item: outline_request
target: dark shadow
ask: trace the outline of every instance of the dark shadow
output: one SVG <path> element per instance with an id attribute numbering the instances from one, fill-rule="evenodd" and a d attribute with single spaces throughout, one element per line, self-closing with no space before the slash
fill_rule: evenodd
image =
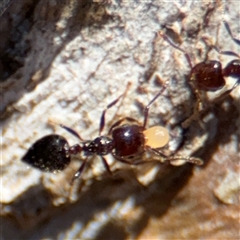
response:
<path id="1" fill-rule="evenodd" d="M 127 239 L 128 235 L 125 231 L 124 227 L 117 224 L 112 221 L 113 222 L 109 222 L 103 227 L 102 227 L 95 238 L 95 240 L 110 239 L 118 240 L 122 240 Z"/>
<path id="2" fill-rule="evenodd" d="M 8 85 L 12 87 L 10 89 L 13 93 L 15 87 L 22 86 L 22 89 L 17 89 L 15 94 L 6 109 L 1 109 L 0 119 L 6 119 L 16 110 L 10 107 L 13 103 L 19 100 L 25 92 L 34 90 L 37 85 L 48 77 L 51 66 L 54 60 L 69 42 L 81 33 L 82 29 L 90 27 L 92 31 L 97 30 L 101 31 L 102 26 L 109 21 L 117 21 L 112 17 L 107 15 L 103 3 L 93 3 L 87 0 L 82 0 L 76 1 L 74 10 L 71 12 L 72 16 L 67 20 L 66 27 L 62 30 L 56 30 L 56 23 L 61 19 L 61 14 L 69 3 L 69 1 L 63 1 L 57 0 L 58 3 L 55 7 L 46 1 L 43 7 L 43 1 L 36 1 L 24 0 L 19 6 L 22 10 L 19 20 L 13 23 L 14 19 L 12 18 L 17 10 L 15 4 L 12 4 L 4 13 L 0 18 L 4 20 L 5 26 L 2 31 L 6 32 L 4 40 L 0 42 L 0 49 L 4 50 L 0 52 L 1 61 L 0 64 L 0 81 L 2 81 L 4 93 L 7 92 Z M 43 49 L 33 41 L 28 40 L 28 36 L 33 33 L 44 41 L 44 49 Z M 62 32 L 66 33 L 60 45 L 53 44 L 53 39 L 60 36 Z M 48 57 L 39 65 L 39 54 L 43 51 L 47 53 Z M 34 80 L 31 79 L 40 69 L 41 75 Z M 29 77 L 23 76 L 22 73 L 24 73 L 26 66 L 28 69 Z M 48 29 L 53 29 L 49 35 L 44 34 Z M 93 17 L 95 14 L 99 14 L 97 20 Z M 8 29 L 8 25 L 13 26 L 13 29 Z M 37 16 L 43 17 L 38 20 Z M 26 65 L 26 61 L 31 64 Z M 40 10 L 44 12 L 39 14 Z M 17 86 L 16 86 L 16 81 L 18 81 Z"/>
<path id="3" fill-rule="evenodd" d="M 159 217 L 164 216 L 170 206 L 174 197 L 185 185 L 191 176 L 192 167 L 189 165 L 177 168 L 164 164 L 154 182 L 146 189 L 135 180 L 131 170 L 120 171 L 112 177 L 107 174 L 102 181 L 96 181 L 89 187 L 88 191 L 80 193 L 80 198 L 76 203 L 57 208 L 51 205 L 51 196 L 40 186 L 30 189 L 21 197 L 19 201 L 11 205 L 14 209 L 12 212 L 18 212 L 17 216 L 13 216 L 7 217 L 7 224 L 12 221 L 13 226 L 3 231 L 3 237 L 9 236 L 9 229 L 14 228 L 17 233 L 19 239 L 35 239 L 33 237 L 57 239 L 60 234 L 70 230 L 73 223 L 81 223 L 82 226 L 87 226 L 95 217 L 97 213 L 105 213 L 107 218 L 107 211 L 117 202 L 123 202 L 131 196 L 134 202 L 134 206 L 144 208 L 144 213 L 138 220 L 131 223 L 128 227 L 129 231 L 136 237 L 140 235 L 147 225 L 149 220 L 152 216 Z M 122 225 L 116 221 L 112 221 L 110 216 L 106 223 L 99 227 L 98 231 L 95 239 L 108 239 L 112 236 L 115 239 L 126 239 L 127 235 Z M 127 176 L 131 179 L 131 183 L 122 176 Z M 16 222 L 21 222 L 21 226 L 16 227 Z M 163 171 L 165 174 L 163 177 Z"/>
<path id="4" fill-rule="evenodd" d="M 209 161 L 213 158 L 214 154 L 218 151 L 219 146 L 227 144 L 232 141 L 232 136 L 236 135 L 237 139 L 238 139 L 236 122 L 240 119 L 240 114 L 236 107 L 236 103 L 234 104 L 231 96 L 229 96 L 222 101 L 218 103 L 213 105 L 209 105 L 208 110 L 200 117 L 204 117 L 211 112 L 213 117 L 204 123 L 204 129 L 201 131 L 196 130 L 202 128 L 200 122 L 198 123 L 196 122 L 191 125 L 189 130 L 184 137 L 191 143 L 197 135 L 194 133 L 208 134 L 208 138 L 203 144 L 201 148 L 197 152 L 193 153 L 193 156 L 199 157 L 204 160 L 204 165 L 201 167 L 206 167 Z"/>
<path id="5" fill-rule="evenodd" d="M 239 140 L 239 136 L 237 133 L 237 124 L 240 120 L 240 114 L 237 108 L 233 103 L 233 99 L 230 97 L 224 102 L 229 105 L 227 106 L 229 107 L 225 108 L 220 105 L 215 105 L 213 109 L 213 111 L 215 115 L 219 122 L 218 123 L 217 131 L 215 139 L 211 142 L 209 144 L 209 148 L 206 149 L 205 153 L 207 157 L 211 159 L 213 155 L 217 150 L 218 147 L 222 145 L 228 144 L 232 140 L 232 136 L 236 134 L 236 139 L 237 143 Z M 237 104 L 237 101 L 234 103 Z"/>
<path id="6" fill-rule="evenodd" d="M 19 2 L 18 9 L 16 9 L 16 4 L 12 3 L 10 7 L 6 10 L 0 18 L 1 23 L 0 30 L 1 35 L 0 46 L 0 82 L 6 81 L 13 74 L 20 68 L 24 66 L 24 60 L 28 55 L 31 50 L 30 42 L 26 40 L 24 42 L 24 38 L 28 33 L 31 29 L 31 25 L 33 22 L 34 15 L 33 14 L 37 5 L 39 1 L 30 1 L 24 0 Z M 23 11 L 18 12 L 19 8 Z"/>

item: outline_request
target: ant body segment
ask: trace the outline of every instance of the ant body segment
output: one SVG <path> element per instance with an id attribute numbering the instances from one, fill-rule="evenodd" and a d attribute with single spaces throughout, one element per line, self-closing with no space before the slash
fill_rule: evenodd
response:
<path id="1" fill-rule="evenodd" d="M 168 82 L 163 85 L 163 87 L 148 104 L 144 109 L 144 119 L 143 124 L 139 124 L 138 121 L 130 117 L 125 117 L 115 122 L 110 128 L 106 136 L 102 134 L 105 124 L 105 115 L 107 110 L 116 104 L 123 95 L 119 96 L 117 99 L 110 103 L 102 113 L 100 120 L 99 131 L 99 136 L 92 140 L 83 140 L 79 134 L 74 130 L 64 125 L 59 125 L 63 128 L 79 139 L 80 143 L 70 146 L 65 138 L 56 134 L 45 136 L 34 143 L 23 157 L 22 160 L 28 164 L 43 171 L 47 171 L 54 172 L 61 171 L 69 165 L 72 155 L 82 154 L 84 157 L 83 162 L 78 170 L 72 179 L 71 184 L 77 178 L 79 178 L 84 169 L 86 163 L 89 157 L 95 155 L 100 157 L 107 171 L 111 173 L 110 168 L 104 156 L 110 154 L 118 161 L 127 164 L 136 165 L 149 162 L 147 161 L 139 160 L 144 153 L 149 150 L 155 154 L 159 155 L 163 162 L 167 160 L 169 161 L 182 160 L 199 165 L 203 164 L 202 160 L 194 157 L 172 156 L 167 157 L 159 150 L 169 142 L 169 133 L 167 129 L 161 126 L 156 126 L 146 129 L 149 110 L 152 104 L 166 89 Z M 128 124 L 121 124 L 125 121 L 128 121 Z"/>
<path id="2" fill-rule="evenodd" d="M 197 119 L 200 111 L 204 110 L 202 105 L 203 101 L 202 100 L 202 96 L 208 92 L 213 92 L 222 89 L 226 84 L 225 77 L 232 77 L 238 79 L 232 87 L 232 88 L 226 91 L 221 94 L 220 99 L 225 97 L 227 95 L 240 84 L 240 57 L 238 54 L 231 51 L 221 51 L 215 46 L 210 46 L 213 48 L 220 54 L 230 55 L 238 58 L 231 61 L 223 68 L 220 61 L 214 60 L 209 60 L 201 62 L 193 66 L 189 54 L 183 49 L 174 44 L 161 30 L 158 34 L 160 36 L 166 41 L 173 47 L 180 51 L 184 54 L 187 61 L 191 70 L 189 76 L 190 83 L 193 85 L 194 89 L 197 99 L 198 103 L 195 107 L 193 115 L 183 122 L 182 125 L 185 128 L 189 126 L 191 121 Z M 223 19 L 224 24 L 226 29 L 233 41 L 240 45 L 240 41 L 234 38 L 227 22 Z"/>

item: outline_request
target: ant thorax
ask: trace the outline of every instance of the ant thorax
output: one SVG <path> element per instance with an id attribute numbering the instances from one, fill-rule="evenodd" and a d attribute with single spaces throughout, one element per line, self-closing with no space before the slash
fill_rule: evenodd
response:
<path id="1" fill-rule="evenodd" d="M 82 144 L 82 151 L 85 156 L 99 155 L 103 156 L 108 154 L 112 151 L 114 147 L 112 143 L 112 139 L 108 137 L 104 136 L 100 136 L 92 140 L 84 141 Z"/>

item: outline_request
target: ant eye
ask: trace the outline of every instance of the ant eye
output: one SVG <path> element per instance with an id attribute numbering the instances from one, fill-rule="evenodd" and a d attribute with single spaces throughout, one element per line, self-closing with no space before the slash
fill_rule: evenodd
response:
<path id="1" fill-rule="evenodd" d="M 146 145 L 152 148 L 160 148 L 164 146 L 168 143 L 170 138 L 168 130 L 166 128 L 159 126 L 155 126 L 143 131 L 146 141 Z"/>
<path id="2" fill-rule="evenodd" d="M 198 89 L 202 90 L 211 91 L 215 91 L 224 87 L 225 83 L 225 81 L 222 74 L 222 67 L 220 62 L 216 61 L 209 61 L 205 62 L 202 62 L 193 67 L 191 72 L 190 79 L 191 80 L 195 83 Z"/>
<path id="3" fill-rule="evenodd" d="M 65 138 L 62 137 L 58 135 L 49 135 L 42 138 L 35 142 L 29 149 L 25 155 L 22 159 L 22 161 L 30 165 L 43 171 L 51 171 L 49 172 L 59 171 L 63 170 L 70 162 L 70 156 L 66 155 L 66 151 L 69 147 L 68 143 Z"/>

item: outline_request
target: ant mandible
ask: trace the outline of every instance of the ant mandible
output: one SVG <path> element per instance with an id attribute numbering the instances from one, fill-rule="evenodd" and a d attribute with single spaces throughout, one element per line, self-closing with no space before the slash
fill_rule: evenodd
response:
<path id="1" fill-rule="evenodd" d="M 231 61 L 227 64 L 225 68 L 223 68 L 220 62 L 216 60 L 209 60 L 201 62 L 193 66 L 189 54 L 184 50 L 176 45 L 161 31 L 157 33 L 166 41 L 173 47 L 180 51 L 184 54 L 187 61 L 191 70 L 189 76 L 190 83 L 193 85 L 197 99 L 197 104 L 195 107 L 193 115 L 183 122 L 182 125 L 185 128 L 189 126 L 192 120 L 198 119 L 199 113 L 204 110 L 202 98 L 202 97 L 206 92 L 211 91 L 211 92 L 219 90 L 225 86 L 225 77 L 232 77 L 237 79 L 236 83 L 232 87 L 232 88 L 223 93 L 217 100 L 225 97 L 234 89 L 240 84 L 240 57 L 238 54 L 231 51 L 221 51 L 215 46 L 210 46 L 213 48 L 220 54 L 230 55 L 234 56 L 238 58 Z M 234 38 L 227 22 L 223 18 L 223 22 L 226 29 L 233 41 L 240 45 L 240 41 Z"/>
<path id="2" fill-rule="evenodd" d="M 166 156 L 160 152 L 160 148 L 164 147 L 169 141 L 169 133 L 167 129 L 161 126 L 156 126 L 146 129 L 149 111 L 150 107 L 165 90 L 169 82 L 166 82 L 162 88 L 148 104 L 144 109 L 144 120 L 141 126 L 135 118 L 125 117 L 115 122 L 109 129 L 107 136 L 101 134 L 105 125 L 105 115 L 108 109 L 115 105 L 123 95 L 119 96 L 117 99 L 110 103 L 102 113 L 100 120 L 99 132 L 99 136 L 93 140 L 83 140 L 79 134 L 74 130 L 64 125 L 59 125 L 72 134 L 80 140 L 80 143 L 70 146 L 65 138 L 57 134 L 53 134 L 45 136 L 34 143 L 23 157 L 22 160 L 28 164 L 43 171 L 57 172 L 61 171 L 67 167 L 71 160 L 71 155 L 81 154 L 85 156 L 82 164 L 72 179 L 71 184 L 75 179 L 79 178 L 84 169 L 89 156 L 96 155 L 100 157 L 107 171 L 111 173 L 110 168 L 104 156 L 111 153 L 115 160 L 119 161 L 126 164 L 136 165 L 145 163 L 149 161 L 140 160 L 144 153 L 149 150 L 160 156 L 162 162 L 167 161 L 184 160 L 184 161 L 199 165 L 204 164 L 201 159 L 194 157 L 172 156 Z M 128 124 L 121 124 L 125 121 L 128 121 Z"/>

